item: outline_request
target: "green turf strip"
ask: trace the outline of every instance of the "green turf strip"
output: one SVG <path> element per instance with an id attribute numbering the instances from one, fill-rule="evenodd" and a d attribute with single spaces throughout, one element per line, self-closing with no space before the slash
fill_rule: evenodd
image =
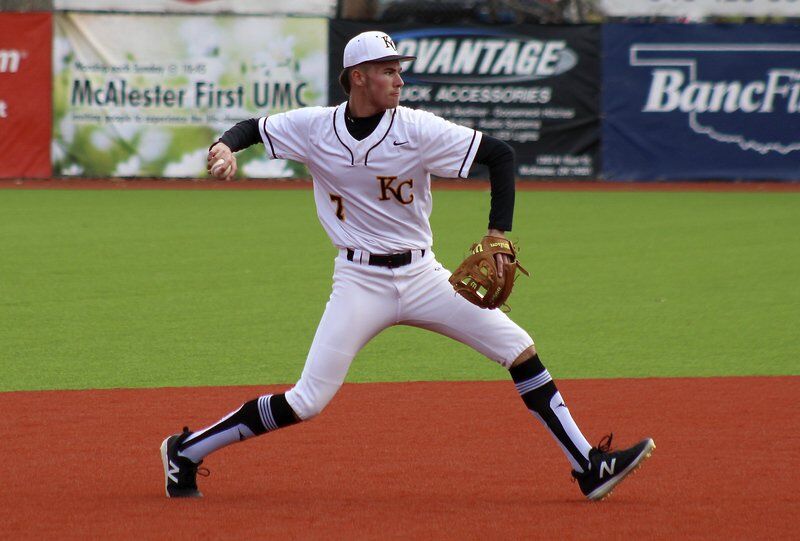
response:
<path id="1" fill-rule="evenodd" d="M 330 289 L 334 251 L 317 221 L 311 192 L 304 191 L 16 191 L 0 191 L 0 390 L 291 383 L 297 378 Z M 736 193 L 595 193 L 519 192 L 513 237 L 521 242 L 521 258 L 534 278 L 520 278 L 511 300 L 513 318 L 535 337 L 543 359 L 556 378 L 800 374 L 797 337 L 800 326 L 800 194 Z M 383 332 L 356 357 L 348 381 L 386 381 L 506 378 L 506 372 L 467 347 L 425 331 L 398 327 Z M 450 268 L 457 266 L 469 244 L 485 232 L 489 193 L 436 191 L 433 218 L 437 257 Z"/>

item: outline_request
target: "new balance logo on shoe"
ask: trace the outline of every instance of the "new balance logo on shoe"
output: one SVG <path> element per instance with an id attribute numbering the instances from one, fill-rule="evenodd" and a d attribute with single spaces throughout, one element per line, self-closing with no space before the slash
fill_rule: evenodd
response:
<path id="1" fill-rule="evenodd" d="M 198 468 L 202 462 L 194 463 L 189 459 L 178 454 L 178 450 L 181 444 L 192 434 L 185 426 L 181 434 L 174 434 L 164 439 L 161 446 L 160 451 L 165 479 L 165 493 L 168 498 L 195 498 L 202 497 L 202 493 L 197 489 L 196 478 L 198 474 L 205 476 L 209 474 L 207 468 Z"/>
<path id="2" fill-rule="evenodd" d="M 611 435 L 605 437 L 597 447 L 593 447 L 589 452 L 590 469 L 581 472 L 573 471 L 572 475 L 577 480 L 583 494 L 590 500 L 600 500 L 610 495 L 614 487 L 640 466 L 643 461 L 650 456 L 655 448 L 655 442 L 650 438 L 645 439 L 630 448 L 617 451 L 611 449 Z"/>
<path id="3" fill-rule="evenodd" d="M 179 482 L 176 476 L 175 478 L 175 474 L 179 473 L 180 469 L 172 460 L 169 460 L 169 465 L 167 475 L 169 479 L 175 483 Z"/>
<path id="4" fill-rule="evenodd" d="M 599 472 L 599 479 L 603 479 L 605 472 L 610 476 L 614 476 L 616 462 L 616 458 L 613 458 L 610 463 L 605 461 L 601 462 Z"/>

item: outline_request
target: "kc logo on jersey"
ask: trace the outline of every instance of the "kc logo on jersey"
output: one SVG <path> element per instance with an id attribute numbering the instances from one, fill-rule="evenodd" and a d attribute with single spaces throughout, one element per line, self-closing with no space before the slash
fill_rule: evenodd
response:
<path id="1" fill-rule="evenodd" d="M 413 202 L 414 198 L 414 194 L 410 193 L 413 188 L 413 177 L 399 183 L 395 186 L 392 184 L 397 180 L 398 176 L 378 176 L 377 178 L 380 182 L 381 192 L 380 201 L 386 201 L 390 199 L 390 194 L 399 202 L 405 205 Z M 408 198 L 405 199 L 403 189 L 407 186 L 408 188 Z"/>

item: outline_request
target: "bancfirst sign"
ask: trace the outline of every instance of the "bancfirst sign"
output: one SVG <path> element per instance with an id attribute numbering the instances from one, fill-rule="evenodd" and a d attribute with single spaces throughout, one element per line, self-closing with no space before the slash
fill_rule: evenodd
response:
<path id="1" fill-rule="evenodd" d="M 797 113 L 800 108 L 800 45 L 789 43 L 730 43 L 708 44 L 636 43 L 630 47 L 630 65 L 649 72 L 649 87 L 641 111 L 648 114 L 680 112 L 685 114 L 689 128 L 714 140 L 737 145 L 744 149 L 762 153 L 773 152 L 786 153 L 800 150 L 800 134 L 798 130 L 770 129 L 769 119 L 781 118 Z M 730 69 L 719 70 L 721 61 L 728 65 Z"/>
<path id="2" fill-rule="evenodd" d="M 800 143 L 800 27 L 785 25 L 633 25 L 611 24 L 604 27 L 603 104 L 605 121 L 603 125 L 605 175 L 612 178 L 635 179 L 785 179 L 796 179 Z"/>
<path id="3" fill-rule="evenodd" d="M 668 112 L 676 110 L 683 112 L 719 112 L 770 113 L 779 108 L 789 113 L 797 113 L 800 102 L 800 71 L 792 69 L 772 69 L 767 72 L 765 79 L 746 82 L 736 80 L 722 81 L 690 81 L 685 72 L 677 69 L 660 68 L 652 70 L 652 80 L 645 105 L 642 110 L 646 112 Z"/>

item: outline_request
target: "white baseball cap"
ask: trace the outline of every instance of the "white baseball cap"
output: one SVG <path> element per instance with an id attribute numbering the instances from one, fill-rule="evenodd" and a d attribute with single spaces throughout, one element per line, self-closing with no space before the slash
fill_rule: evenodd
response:
<path id="1" fill-rule="evenodd" d="M 397 53 L 397 49 L 393 41 L 389 35 L 383 32 L 377 31 L 368 31 L 360 34 L 351 39 L 347 44 L 344 50 L 343 61 L 343 67 L 348 68 L 366 62 L 397 60 L 402 61 L 415 60 L 416 56 L 401 55 Z"/>

